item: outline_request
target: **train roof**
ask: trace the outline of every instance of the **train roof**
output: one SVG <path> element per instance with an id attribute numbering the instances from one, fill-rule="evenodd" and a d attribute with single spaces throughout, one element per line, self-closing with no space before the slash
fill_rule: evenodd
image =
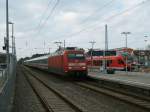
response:
<path id="1" fill-rule="evenodd" d="M 52 56 L 62 55 L 63 53 L 63 51 L 58 51 L 44 56 L 39 56 L 41 57 L 33 58 L 25 61 L 23 62 L 28 62 L 33 61 L 46 59 L 51 56 Z"/>
<path id="2" fill-rule="evenodd" d="M 93 56 L 93 60 L 108 59 L 118 59 L 119 57 L 119 59 L 124 57 L 118 55 L 116 56 Z M 91 59 L 91 57 L 87 57 L 86 59 Z"/>
<path id="3" fill-rule="evenodd" d="M 46 59 L 50 56 L 48 55 L 44 55 L 46 56 L 42 56 L 35 58 L 24 61 L 25 62 L 35 61 L 38 60 Z"/>
<path id="4" fill-rule="evenodd" d="M 47 58 L 52 56 L 63 55 L 64 52 L 75 51 L 85 51 L 82 49 L 67 49 L 63 50 L 60 50 L 56 52 L 43 56 L 42 56 L 35 58 L 24 61 L 25 62 L 35 61 L 38 60 L 47 59 Z"/>
<path id="5" fill-rule="evenodd" d="M 92 50 L 93 51 L 117 51 L 114 49 L 107 49 L 109 50 L 101 49 L 92 49 L 94 50 L 90 49 L 89 48 L 88 52 Z"/>

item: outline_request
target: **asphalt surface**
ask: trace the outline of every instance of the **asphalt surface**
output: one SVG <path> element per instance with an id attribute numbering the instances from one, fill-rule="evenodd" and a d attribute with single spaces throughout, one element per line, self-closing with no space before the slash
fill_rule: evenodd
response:
<path id="1" fill-rule="evenodd" d="M 15 94 L 15 98 L 13 112 L 46 112 L 46 111 L 43 107 L 43 106 L 36 95 L 27 81 L 25 77 L 21 71 L 19 70 L 17 70 L 16 88 Z"/>
<path id="2" fill-rule="evenodd" d="M 142 87 L 145 88 L 150 88 L 150 74 L 148 73 L 132 72 L 124 73 L 126 72 L 117 72 L 114 74 L 106 74 L 98 72 L 89 72 L 89 74 L 88 74 L 90 77 L 97 78 L 110 80 L 123 83 L 128 84 L 129 84 Z"/>

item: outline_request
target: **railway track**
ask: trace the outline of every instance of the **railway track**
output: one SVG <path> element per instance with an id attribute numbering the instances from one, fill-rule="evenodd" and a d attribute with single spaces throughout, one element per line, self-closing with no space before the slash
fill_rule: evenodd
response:
<path id="1" fill-rule="evenodd" d="M 76 105 L 70 100 L 66 96 L 62 94 L 58 91 L 56 89 L 52 88 L 46 84 L 44 84 L 46 83 L 34 75 L 32 74 L 35 74 L 27 69 L 24 70 L 25 76 L 26 78 L 29 83 L 36 94 L 39 98 L 43 105 L 46 109 L 49 112 L 84 112 L 84 110 Z"/>
<path id="2" fill-rule="evenodd" d="M 97 87 L 96 84 L 98 83 L 84 82 L 76 82 L 75 84 L 79 85 L 81 87 L 86 88 L 101 94 L 101 93 L 107 95 L 118 99 L 126 102 L 129 103 L 139 106 L 144 109 L 149 110 L 150 110 L 150 100 L 147 96 L 147 100 L 146 97 L 144 97 L 133 95 L 129 93 L 124 91 L 125 92 L 115 89 L 110 88 L 106 87 L 108 88 L 102 87 Z"/>
<path id="3" fill-rule="evenodd" d="M 143 100 L 130 96 L 126 94 L 121 93 L 116 91 L 113 91 L 107 88 L 102 88 L 96 87 L 96 86 L 91 84 L 86 81 L 80 82 L 82 81 L 72 82 L 74 83 L 70 82 L 69 82 L 68 78 L 67 80 L 63 78 L 61 78 L 63 81 L 68 83 L 68 82 L 72 85 L 76 86 L 81 89 L 82 88 L 84 89 L 85 93 L 84 93 L 86 98 L 86 92 L 86 91 L 91 94 L 92 93 L 93 95 L 93 92 L 99 94 L 103 94 L 110 97 L 111 95 L 112 99 L 114 99 L 118 100 L 118 99 L 124 102 L 125 102 L 130 105 L 132 104 L 133 107 L 133 104 L 136 108 L 138 106 L 138 107 L 143 109 L 142 112 L 146 112 L 150 110 L 150 103 L 147 101 Z M 71 99 L 67 100 L 67 102 L 71 102 L 71 106 L 73 104 L 77 110 L 78 111 L 83 111 L 92 112 L 87 108 L 89 107 L 84 108 L 82 104 L 77 104 L 75 100 L 74 102 L 73 99 Z M 32 77 L 34 77 L 45 85 L 49 87 L 50 83 L 52 87 L 52 85 L 50 82 L 49 86 L 46 82 L 46 80 L 42 80 L 41 77 L 41 76 L 45 77 L 44 76 L 40 74 L 42 73 L 38 73 L 38 70 L 37 72 L 33 71 L 32 75 L 34 76 Z M 67 94 L 65 97 L 65 94 L 61 94 L 62 97 L 63 95 L 63 99 L 68 97 L 67 96 Z M 28 72 L 32 72 L 30 69 L 26 68 L 26 69 Z M 59 92 L 57 89 L 53 90 L 60 94 L 60 90 Z M 89 99 L 91 98 L 89 97 L 95 97 L 96 99 L 97 95 L 96 97 L 92 95 L 92 96 L 89 96 L 88 94 Z M 96 106 L 97 108 L 99 104 L 95 104 Z M 98 111 L 93 111 L 96 112 L 100 112 Z M 137 111 L 137 112 L 141 112 L 142 111 Z M 78 92 L 80 93 L 80 89 Z M 88 101 L 86 101 L 86 102 L 90 101 L 86 99 Z M 36 74 L 33 74 L 34 72 Z M 46 76 L 49 77 L 49 76 L 50 75 Z M 73 95 L 75 94 L 73 93 L 72 93 Z M 85 100 L 85 98 L 83 98 L 84 100 Z M 92 103 L 94 100 L 93 101 L 91 100 Z M 57 78 L 59 77 L 54 77 Z M 79 99 L 80 101 L 80 96 Z M 80 102 L 82 103 L 81 100 Z M 59 81 L 58 83 L 60 83 Z M 75 97 L 74 95 L 73 97 Z M 128 110 L 127 112 L 129 112 Z M 131 111 L 132 112 L 133 110 Z M 136 111 L 136 109 L 135 110 Z"/>

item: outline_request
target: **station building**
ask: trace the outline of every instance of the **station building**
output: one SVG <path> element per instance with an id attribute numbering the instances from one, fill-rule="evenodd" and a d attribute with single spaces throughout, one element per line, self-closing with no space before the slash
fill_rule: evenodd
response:
<path id="1" fill-rule="evenodd" d="M 139 62 L 139 64 L 150 67 L 150 50 L 134 50 L 134 59 Z"/>
<path id="2" fill-rule="evenodd" d="M 128 61 L 132 62 L 137 63 L 144 66 L 150 67 L 150 50 L 135 50 L 131 48 L 127 48 L 127 50 L 124 46 L 123 48 L 118 48 L 114 49 L 117 51 L 117 54 L 120 54 L 124 56 L 128 56 Z"/>

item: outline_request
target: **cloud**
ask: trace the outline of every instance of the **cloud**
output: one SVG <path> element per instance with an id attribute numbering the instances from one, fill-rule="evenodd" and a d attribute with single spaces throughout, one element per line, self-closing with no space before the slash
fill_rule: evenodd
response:
<path id="1" fill-rule="evenodd" d="M 125 7 L 130 7 L 136 4 L 147 1 L 148 0 L 122 0 L 121 2 L 124 6 Z"/>
<path id="2" fill-rule="evenodd" d="M 78 14 L 75 12 L 64 12 L 66 13 L 62 13 L 62 21 L 66 23 L 69 22 L 69 23 L 73 23 L 77 21 Z"/>
<path id="3" fill-rule="evenodd" d="M 144 4 L 121 15 L 115 16 L 117 17 L 112 17 L 112 15 L 118 14 L 124 10 L 129 8 L 146 0 L 115 0 L 107 6 L 103 8 L 104 4 L 108 3 L 110 1 L 100 0 L 63 0 L 65 1 L 60 0 L 60 2 L 56 9 L 52 15 L 47 21 L 44 27 L 38 27 L 41 17 L 43 13 L 47 6 L 48 2 L 47 0 L 14 0 L 10 2 L 10 20 L 15 23 L 15 33 L 17 49 L 17 54 L 19 58 L 22 57 L 29 56 L 34 53 L 38 53 L 49 52 L 50 47 L 52 52 L 58 47 L 53 43 L 56 41 L 61 41 L 66 40 L 66 44 L 69 46 L 76 46 L 86 48 L 86 49 L 91 47 L 91 44 L 88 43 L 92 40 L 96 41 L 95 48 L 104 48 L 104 39 L 105 35 L 104 26 L 106 23 L 108 24 L 109 48 L 121 47 L 125 45 L 125 40 L 124 36 L 120 34 L 123 31 L 130 31 L 131 33 L 128 39 L 128 43 L 129 47 L 136 48 L 140 47 L 140 48 L 144 47 L 144 40 L 143 35 L 150 35 L 149 32 L 150 27 L 149 20 L 150 16 L 149 14 L 150 10 L 149 6 L 149 2 Z M 5 4 L 0 7 L 0 16 L 4 18 L 0 18 L 0 40 L 2 44 L 3 38 L 5 34 Z M 52 5 L 49 8 L 48 12 L 46 14 L 43 18 L 47 17 L 49 12 L 54 4 L 52 1 Z M 40 28 L 41 28 L 41 32 L 37 33 Z M 45 42 L 45 51 L 44 48 L 44 40 Z M 2 50 L 0 48 L 0 53 Z"/>

